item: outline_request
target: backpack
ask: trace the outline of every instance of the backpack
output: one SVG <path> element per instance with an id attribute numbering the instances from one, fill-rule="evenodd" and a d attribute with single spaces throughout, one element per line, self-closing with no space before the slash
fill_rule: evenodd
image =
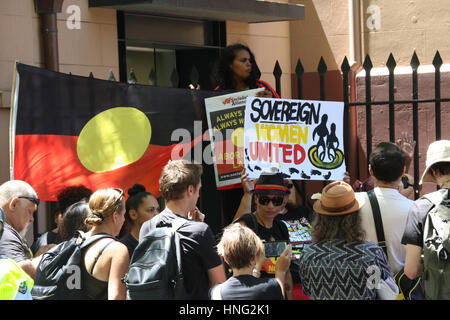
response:
<path id="1" fill-rule="evenodd" d="M 76 235 L 70 240 L 63 242 L 44 253 L 36 271 L 33 288 L 31 293 L 34 300 L 86 300 L 90 299 L 84 291 L 82 286 L 83 282 L 81 278 L 81 265 L 83 257 L 83 250 L 96 241 L 103 238 L 108 238 L 117 239 L 109 234 L 97 234 L 86 239 L 86 235 L 81 231 L 77 231 Z"/>
<path id="2" fill-rule="evenodd" d="M 450 256 L 450 205 L 449 188 L 445 192 L 437 191 L 423 196 L 434 204 L 434 205 L 428 213 L 425 221 L 424 230 L 423 248 L 424 256 L 424 269 L 423 276 L 425 284 L 425 295 L 426 299 L 435 300 L 450 300 L 450 264 L 449 260 Z"/>
<path id="3" fill-rule="evenodd" d="M 149 233 L 145 235 L 136 248 L 131 259 L 128 272 L 123 280 L 127 288 L 127 300 L 174 300 L 187 299 L 187 294 L 184 283 L 184 279 L 182 271 L 181 250 L 180 236 L 177 231 L 187 220 L 178 218 L 166 224 L 155 219 L 150 219 L 150 229 Z"/>

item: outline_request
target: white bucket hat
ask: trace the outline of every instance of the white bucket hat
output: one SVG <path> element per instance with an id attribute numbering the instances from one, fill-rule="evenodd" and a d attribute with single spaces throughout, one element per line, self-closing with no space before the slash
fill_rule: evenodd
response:
<path id="1" fill-rule="evenodd" d="M 450 140 L 439 140 L 430 144 L 427 151 L 426 162 L 426 168 L 419 183 L 419 184 L 423 184 L 425 182 L 435 182 L 435 181 L 429 170 L 432 165 L 439 162 L 450 162 Z"/>

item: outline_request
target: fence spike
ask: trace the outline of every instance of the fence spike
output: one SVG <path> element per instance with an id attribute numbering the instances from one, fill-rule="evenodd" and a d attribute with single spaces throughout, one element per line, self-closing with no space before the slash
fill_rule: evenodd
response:
<path id="1" fill-rule="evenodd" d="M 437 50 L 432 63 L 435 68 L 436 69 L 440 69 L 440 67 L 441 67 L 443 63 L 442 59 L 438 50 Z"/>
<path id="2" fill-rule="evenodd" d="M 197 86 L 199 79 L 199 74 L 197 69 L 195 65 L 194 65 L 191 70 L 190 76 L 191 84 L 195 87 Z"/>
<path id="3" fill-rule="evenodd" d="M 172 85 L 173 87 L 178 88 L 179 84 L 179 76 L 177 71 L 175 67 L 174 68 L 171 75 L 170 80 L 171 78 Z"/>
<path id="4" fill-rule="evenodd" d="M 278 60 L 277 59 L 274 67 L 273 74 L 276 78 L 277 78 L 281 77 L 282 73 L 282 69 L 281 68 Z"/>
<path id="5" fill-rule="evenodd" d="M 90 78 L 94 78 L 93 72 L 90 72 L 89 77 Z"/>
<path id="6" fill-rule="evenodd" d="M 109 76 L 108 80 L 111 81 L 116 81 L 114 74 L 112 70 L 110 70 L 109 75 Z"/>
<path id="7" fill-rule="evenodd" d="M 327 69 L 327 66 L 323 57 L 324 56 L 321 56 L 318 66 L 318 67 L 317 71 L 318 69 L 319 74 L 322 74 L 326 73 Z"/>
<path id="8" fill-rule="evenodd" d="M 134 70 L 134 68 L 130 68 L 130 72 L 128 80 L 128 84 L 136 84 L 137 80 Z"/>
<path id="9" fill-rule="evenodd" d="M 297 60 L 297 64 L 295 70 L 295 71 L 297 75 L 298 76 L 303 74 L 304 72 L 304 68 L 300 60 L 300 59 Z"/>
<path id="10" fill-rule="evenodd" d="M 411 66 L 413 70 L 417 70 L 420 64 L 420 62 L 415 51 L 414 52 L 414 53 L 411 60 L 410 65 Z"/>
<path id="11" fill-rule="evenodd" d="M 341 65 L 341 71 L 345 74 L 347 74 L 350 70 L 351 67 L 350 67 L 347 57 L 345 56 L 343 61 Z"/>
<path id="12" fill-rule="evenodd" d="M 373 65 L 369 55 L 367 54 L 364 61 L 363 66 L 364 70 L 365 68 L 366 73 L 371 71 L 370 70 L 373 68 Z"/>
<path id="13" fill-rule="evenodd" d="M 389 57 L 386 63 L 387 68 L 392 72 L 395 68 L 397 64 L 396 63 L 396 62 L 392 53 L 390 53 Z"/>
<path id="14" fill-rule="evenodd" d="M 151 68 L 148 78 L 149 85 L 155 86 L 156 84 L 156 72 L 154 68 L 152 66 L 152 70 Z"/>

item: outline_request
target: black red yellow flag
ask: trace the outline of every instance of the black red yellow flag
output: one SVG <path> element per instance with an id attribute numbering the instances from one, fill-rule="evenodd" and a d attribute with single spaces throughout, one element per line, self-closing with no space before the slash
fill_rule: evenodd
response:
<path id="1" fill-rule="evenodd" d="M 11 146 L 11 178 L 26 181 L 32 185 L 43 201 L 54 201 L 59 190 L 66 186 L 82 184 L 94 190 L 107 187 L 119 187 L 126 190 L 137 182 L 146 186 L 148 191 L 156 196 L 160 195 L 158 180 L 162 168 L 174 154 L 180 157 L 196 143 L 202 139 L 201 133 L 194 136 L 194 121 L 200 120 L 204 114 L 204 98 L 221 94 L 217 92 L 135 85 L 65 74 L 17 63 L 14 82 L 11 115 L 10 142 Z M 191 134 L 192 142 L 181 141 L 184 145 L 180 146 L 179 136 L 175 135 L 175 142 L 172 135 L 176 129 L 185 129 Z"/>

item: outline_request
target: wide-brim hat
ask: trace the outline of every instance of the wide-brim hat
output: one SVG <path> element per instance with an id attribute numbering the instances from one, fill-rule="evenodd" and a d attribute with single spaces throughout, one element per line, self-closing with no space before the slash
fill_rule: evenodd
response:
<path id="1" fill-rule="evenodd" d="M 253 190 L 254 194 L 270 194 L 283 195 L 290 194 L 290 192 L 286 186 L 284 182 L 283 175 L 280 173 L 262 173 L 259 178 L 255 186 L 255 189 Z"/>
<path id="2" fill-rule="evenodd" d="M 436 182 L 433 176 L 431 175 L 430 170 L 431 166 L 437 163 L 442 162 L 450 162 L 450 140 L 440 140 L 434 142 L 430 144 L 427 151 L 426 162 L 426 168 L 419 183 L 419 184 L 423 184 L 423 182 Z"/>
<path id="3" fill-rule="evenodd" d="M 313 206 L 314 211 L 319 214 L 327 215 L 332 216 L 336 216 L 343 215 L 358 211 L 364 204 L 365 202 L 364 198 L 356 198 L 353 190 L 351 186 L 344 182 L 340 181 L 336 181 L 332 183 L 323 188 L 320 199 L 315 202 Z"/>

